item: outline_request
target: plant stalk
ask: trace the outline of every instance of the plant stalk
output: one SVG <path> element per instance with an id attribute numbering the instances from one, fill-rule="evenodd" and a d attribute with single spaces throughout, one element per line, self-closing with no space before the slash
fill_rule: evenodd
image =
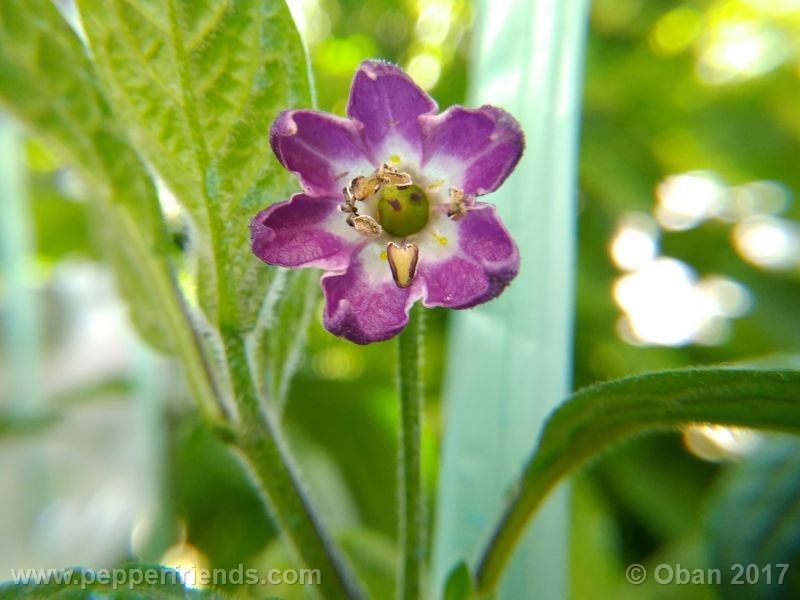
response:
<path id="1" fill-rule="evenodd" d="M 333 599 L 359 599 L 365 597 L 355 576 L 344 557 L 332 541 L 310 504 L 290 457 L 271 418 L 262 408 L 255 380 L 248 366 L 245 341 L 240 335 L 228 334 L 223 339 L 240 421 L 233 432 L 231 442 L 235 451 L 249 469 L 252 478 L 285 539 L 308 568 L 319 571 L 319 584 L 317 591 L 321 597 Z"/>
<path id="2" fill-rule="evenodd" d="M 421 467 L 421 408 L 423 396 L 420 373 L 421 369 L 421 357 L 423 309 L 419 305 L 412 307 L 409 323 L 406 328 L 398 337 L 398 389 L 400 404 L 400 461 L 398 494 L 400 518 L 399 540 L 401 551 L 398 592 L 400 600 L 417 600 L 420 596 L 422 579 L 421 574 L 425 548 Z"/>

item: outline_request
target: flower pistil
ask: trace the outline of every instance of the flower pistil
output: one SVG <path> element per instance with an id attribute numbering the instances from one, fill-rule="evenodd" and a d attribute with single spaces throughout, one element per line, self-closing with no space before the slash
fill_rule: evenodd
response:
<path id="1" fill-rule="evenodd" d="M 337 209 L 347 215 L 344 221 L 358 233 L 369 239 L 387 238 L 380 241 L 386 244 L 385 256 L 388 261 L 395 284 L 400 288 L 406 288 L 411 285 L 419 258 L 419 247 L 407 241 L 410 236 L 430 234 L 443 246 L 447 244 L 447 238 L 438 234 L 435 230 L 426 231 L 433 211 L 443 212 L 448 218 L 456 220 L 464 216 L 468 210 L 463 190 L 454 186 L 450 187 L 446 201 L 441 197 L 442 179 L 426 186 L 427 193 L 409 172 L 401 171 L 390 163 L 401 163 L 400 157 L 394 154 L 389 161 L 385 162 L 370 175 L 357 175 L 341 190 L 344 201 Z M 362 203 L 361 211 L 357 203 Z"/>

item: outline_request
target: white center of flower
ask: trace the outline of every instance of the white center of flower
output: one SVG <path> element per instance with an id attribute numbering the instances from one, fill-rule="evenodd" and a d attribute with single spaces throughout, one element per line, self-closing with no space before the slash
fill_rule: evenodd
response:
<path id="1" fill-rule="evenodd" d="M 429 240 L 435 240 L 434 248 L 447 246 L 448 238 L 437 231 L 436 222 L 460 219 L 466 212 L 463 191 L 451 186 L 445 196 L 446 184 L 444 180 L 429 181 L 413 172 L 402 167 L 400 157 L 392 156 L 370 175 L 360 175 L 352 179 L 343 190 L 344 203 L 338 208 L 347 215 L 346 222 L 359 233 L 374 240 L 387 250 L 381 252 L 381 258 L 388 261 L 395 283 L 402 288 L 410 286 L 415 275 L 421 247 L 430 246 Z"/>

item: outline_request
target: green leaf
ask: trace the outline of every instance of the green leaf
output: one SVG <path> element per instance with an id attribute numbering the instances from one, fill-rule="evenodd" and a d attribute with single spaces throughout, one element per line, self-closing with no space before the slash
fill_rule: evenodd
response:
<path id="1" fill-rule="evenodd" d="M 800 440 L 788 438 L 770 440 L 751 457 L 739 465 L 735 465 L 726 475 L 717 493 L 708 504 L 707 515 L 709 548 L 714 568 L 720 569 L 725 598 L 763 598 L 796 597 L 800 592 L 800 575 L 794 571 L 800 557 Z M 790 564 L 779 584 L 782 569 L 779 564 Z M 736 576 L 742 584 L 731 584 Z"/>
<path id="2" fill-rule="evenodd" d="M 98 228 L 104 241 L 101 245 L 106 256 L 115 268 L 118 283 L 131 308 L 133 320 L 142 336 L 158 348 L 168 351 L 172 349 L 163 322 L 151 311 L 153 269 L 168 270 L 160 255 L 163 227 L 156 195 L 145 169 L 118 129 L 108 106 L 97 87 L 93 70 L 78 39 L 51 3 L 46 0 L 6 0 L 0 7 L 0 100 L 15 114 L 32 127 L 71 163 L 78 167 L 92 188 L 96 218 L 102 226 Z M 148 260 L 142 260 L 142 254 L 148 255 Z"/>
<path id="3" fill-rule="evenodd" d="M 527 463 L 520 481 L 483 554 L 477 574 L 479 591 L 490 590 L 495 586 L 516 544 L 536 510 L 560 480 L 598 456 L 612 445 L 644 432 L 669 429 L 686 423 L 703 422 L 794 432 L 800 432 L 800 370 L 761 370 L 749 368 L 707 368 L 658 372 L 599 384 L 579 391 L 556 411 L 547 422 L 537 449 Z"/>
<path id="4" fill-rule="evenodd" d="M 89 207 L 86 202 L 75 200 L 65 195 L 57 188 L 54 176 L 46 176 L 31 177 L 29 181 L 30 187 L 30 204 L 34 227 L 34 236 L 37 256 L 51 263 L 71 254 L 99 260 L 98 249 L 91 244 L 89 232 Z"/>
<path id="5" fill-rule="evenodd" d="M 276 306 L 282 286 L 273 289 L 273 281 L 303 279 L 307 276 L 276 276 L 277 269 L 265 266 L 250 253 L 249 222 L 259 211 L 275 201 L 286 199 L 299 188 L 293 176 L 281 167 L 273 155 L 268 140 L 269 127 L 280 109 L 311 106 L 312 102 L 306 60 L 300 37 L 283 0 L 251 0 L 215 2 L 208 0 L 78 0 L 78 5 L 100 75 L 117 113 L 130 133 L 137 149 L 187 210 L 192 222 L 190 245 L 195 259 L 198 300 L 209 322 L 220 331 L 226 352 L 235 356 L 236 337 L 252 336 L 251 361 L 260 371 L 269 370 L 269 389 L 280 402 L 306 336 L 290 336 L 291 345 L 276 348 L 273 342 L 265 343 L 267 324 L 296 333 L 304 331 L 304 321 L 318 298 L 319 289 L 290 299 L 291 311 Z M 236 388 L 244 375 L 232 373 L 231 380 Z M 279 325 L 271 310 L 280 309 Z M 274 349 L 280 358 L 269 355 Z"/>
<path id="6" fill-rule="evenodd" d="M 8 583 L 0 585 L 0 600 L 33 599 L 93 600 L 100 599 L 118 600 L 171 599 L 204 599 L 213 600 L 222 599 L 221 595 L 212 591 L 201 591 L 185 587 L 177 571 L 159 565 L 137 564 L 127 564 L 112 570 L 93 571 L 88 569 L 76 568 L 65 569 L 52 574 L 48 583 Z M 30 577 L 39 577 L 31 573 Z"/>
<path id="7" fill-rule="evenodd" d="M 296 186 L 292 176 L 278 165 L 268 143 L 269 126 L 280 109 L 311 105 L 306 60 L 300 38 L 283 0 L 212 1 L 208 0 L 78 0 L 79 9 L 101 77 L 117 112 L 131 133 L 136 147 L 190 214 L 194 227 L 193 247 L 197 251 L 199 300 L 209 319 L 227 329 L 248 332 L 254 328 L 274 272 L 255 259 L 249 249 L 249 222 L 257 212 L 276 200 L 285 199 Z"/>
<path id="8" fill-rule="evenodd" d="M 106 256 L 114 269 L 118 284 L 130 307 L 132 319 L 142 337 L 157 348 L 181 355 L 196 396 L 209 411 L 214 411 L 214 400 L 209 397 L 205 368 L 177 295 L 168 259 L 168 241 L 155 190 L 147 170 L 127 141 L 126 136 L 99 87 L 95 71 L 79 39 L 49 0 L 4 0 L 0 5 L 0 101 L 77 169 L 89 187 L 93 219 Z"/>
<path id="9" fill-rule="evenodd" d="M 0 439 L 13 436 L 35 433 L 45 429 L 51 425 L 59 421 L 60 415 L 53 412 L 41 413 L 20 413 L 9 410 L 2 410 L 0 413 Z"/>
<path id="10" fill-rule="evenodd" d="M 467 600 L 472 597 L 472 576 L 467 565 L 464 561 L 461 561 L 451 569 L 446 581 L 444 591 L 443 600 Z"/>
<path id="11" fill-rule="evenodd" d="M 572 510 L 570 522 L 570 557 L 569 572 L 581 575 L 570 579 L 570 599 L 588 598 L 599 599 L 613 597 L 613 591 L 620 578 L 619 574 L 622 570 L 619 563 L 617 543 L 618 535 L 612 512 L 590 478 L 584 476 L 576 478 L 572 485 Z"/>

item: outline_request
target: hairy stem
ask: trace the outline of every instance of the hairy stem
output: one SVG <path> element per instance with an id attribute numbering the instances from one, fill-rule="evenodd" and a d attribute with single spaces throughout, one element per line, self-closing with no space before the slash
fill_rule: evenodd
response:
<path id="1" fill-rule="evenodd" d="M 340 599 L 358 599 L 364 596 L 348 564 L 333 543 L 311 507 L 289 456 L 271 419 L 262 408 L 255 383 L 248 366 L 244 339 L 240 336 L 223 333 L 227 362 L 230 369 L 240 421 L 233 434 L 234 449 L 249 469 L 253 479 L 283 535 L 307 567 L 319 571 L 319 585 L 316 589 L 323 598 Z"/>
<path id="2" fill-rule="evenodd" d="M 423 396 L 420 375 L 423 309 L 416 305 L 411 312 L 409 324 L 398 337 L 398 387 L 400 403 L 400 464 L 399 477 L 400 537 L 401 556 L 398 595 L 402 600 L 417 600 L 420 596 L 422 576 L 421 571 L 425 548 L 421 470 L 421 438 L 420 415 Z"/>

